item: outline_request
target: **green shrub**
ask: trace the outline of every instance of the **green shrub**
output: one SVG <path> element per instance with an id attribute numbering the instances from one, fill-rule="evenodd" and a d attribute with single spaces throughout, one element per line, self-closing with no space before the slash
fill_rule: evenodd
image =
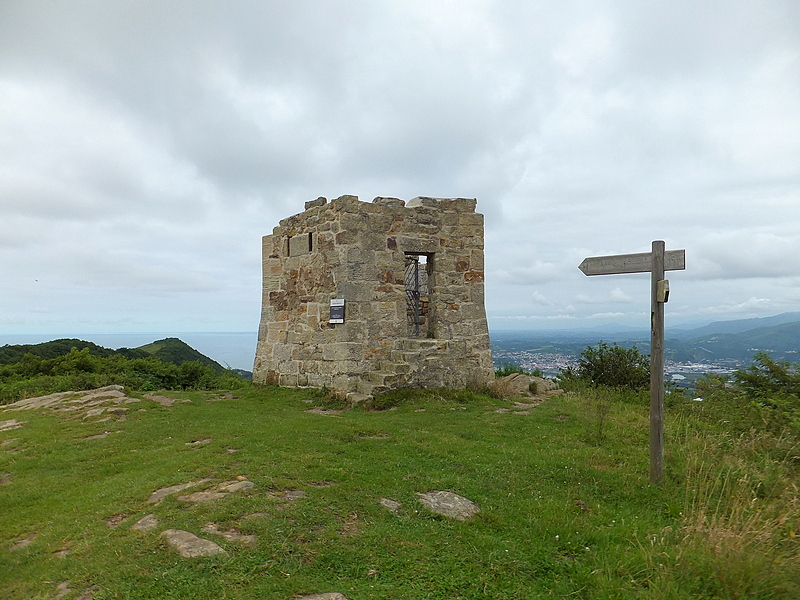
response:
<path id="1" fill-rule="evenodd" d="M 629 349 L 622 348 L 615 343 L 611 345 L 601 341 L 597 346 L 588 346 L 581 354 L 577 368 L 570 367 L 562 369 L 558 377 L 560 383 L 566 389 L 578 382 L 582 382 L 597 386 L 622 387 L 633 389 L 643 388 L 649 385 L 650 370 L 649 359 L 646 355 L 641 354 L 635 346 Z"/>
<path id="2" fill-rule="evenodd" d="M 736 387 L 749 399 L 758 406 L 769 410 L 772 418 L 783 425 L 787 425 L 796 431 L 800 433 L 800 370 L 796 365 L 792 365 L 787 361 L 775 361 L 766 353 L 758 353 L 753 356 L 755 362 L 746 368 L 735 371 L 732 376 Z"/>
<path id="3" fill-rule="evenodd" d="M 105 357 L 92 354 L 88 348 L 78 349 L 72 348 L 69 353 L 59 357 L 46 359 L 27 353 L 19 362 L 0 366 L 0 404 L 10 403 L 20 399 L 64 391 L 91 389 L 113 384 L 121 385 L 131 390 L 150 391 L 160 389 L 234 389 L 247 386 L 248 382 L 236 373 L 228 370 L 219 373 L 214 369 L 197 361 L 188 361 L 179 366 L 153 357 L 141 358 L 129 358 L 117 354 Z"/>

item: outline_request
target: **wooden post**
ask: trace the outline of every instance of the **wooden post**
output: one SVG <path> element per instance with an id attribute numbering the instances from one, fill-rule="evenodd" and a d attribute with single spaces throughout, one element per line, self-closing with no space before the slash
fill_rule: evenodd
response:
<path id="1" fill-rule="evenodd" d="M 669 291 L 668 282 L 663 279 L 666 270 L 685 270 L 685 250 L 665 251 L 665 241 L 653 241 L 651 253 L 591 257 L 586 258 L 578 267 L 586 276 L 651 272 L 651 330 L 650 385 L 651 406 L 650 415 L 650 482 L 656 484 L 662 480 L 663 454 L 664 356 L 664 303 L 668 301 Z"/>
<path id="2" fill-rule="evenodd" d="M 664 259 L 665 245 L 664 241 L 652 241 L 651 297 L 651 341 L 650 364 L 650 482 L 656 484 L 661 481 L 663 468 L 663 427 L 664 393 L 664 302 L 658 298 L 658 283 L 664 279 Z"/>

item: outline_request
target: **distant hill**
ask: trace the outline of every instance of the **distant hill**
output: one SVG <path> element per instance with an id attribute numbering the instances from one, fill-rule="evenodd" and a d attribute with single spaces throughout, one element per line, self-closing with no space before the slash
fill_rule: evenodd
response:
<path id="1" fill-rule="evenodd" d="M 162 361 L 179 365 L 189 361 L 199 361 L 203 364 L 211 367 L 220 372 L 226 370 L 220 364 L 196 350 L 178 338 L 165 338 L 137 348 L 121 348 L 117 350 L 105 348 L 94 343 L 76 339 L 60 339 L 38 344 L 22 345 L 7 345 L 0 347 L 0 364 L 12 364 L 20 361 L 25 354 L 29 353 L 44 359 L 51 359 L 68 354 L 73 347 L 79 350 L 87 348 L 92 355 L 103 357 L 121 355 L 127 358 L 141 358 L 154 357 Z"/>
<path id="2" fill-rule="evenodd" d="M 210 366 L 218 371 L 225 371 L 224 367 L 212 359 L 204 355 L 181 340 L 177 338 L 165 338 L 137 348 L 135 350 L 141 351 L 160 360 L 180 365 L 185 362 L 194 361 L 198 361 L 205 365 Z"/>
<path id="3" fill-rule="evenodd" d="M 800 361 L 800 321 L 750 329 L 735 333 L 714 333 L 687 340 L 667 340 L 666 344 L 671 350 L 671 359 L 681 361 L 699 361 L 711 359 L 733 359 L 745 361 L 751 359 L 756 352 L 768 352 L 774 359 L 796 362 Z"/>
<path id="4" fill-rule="evenodd" d="M 800 322 L 800 312 L 788 312 L 768 317 L 755 318 L 715 322 L 696 328 L 683 330 L 679 329 L 668 330 L 667 336 L 671 338 L 692 340 L 715 334 L 735 334 L 757 329 Z"/>
<path id="5" fill-rule="evenodd" d="M 24 355 L 29 353 L 44 359 L 51 359 L 68 354 L 73 347 L 79 350 L 87 348 L 92 355 L 106 357 L 121 353 L 129 358 L 146 358 L 147 353 L 129 349 L 121 349 L 121 351 L 105 348 L 94 343 L 77 339 L 70 339 L 66 338 L 38 344 L 8 345 L 0 346 L 0 364 L 11 364 L 21 361 Z"/>

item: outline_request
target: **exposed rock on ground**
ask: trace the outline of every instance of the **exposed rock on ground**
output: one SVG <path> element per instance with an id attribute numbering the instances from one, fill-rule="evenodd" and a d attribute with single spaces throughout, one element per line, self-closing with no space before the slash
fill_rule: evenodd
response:
<path id="1" fill-rule="evenodd" d="M 140 519 L 133 525 L 132 524 L 131 529 L 145 532 L 155 529 L 159 526 L 159 522 L 155 515 L 151 513 Z"/>
<path id="2" fill-rule="evenodd" d="M 177 399 L 153 393 L 144 394 L 144 397 L 163 406 L 170 407 L 175 403 L 179 401 Z"/>
<path id="3" fill-rule="evenodd" d="M 209 482 L 209 479 L 204 479 L 196 482 L 191 482 L 160 488 L 151 494 L 147 501 L 149 503 L 159 503 L 166 497 L 170 495 L 184 490 L 189 488 Z"/>
<path id="4" fill-rule="evenodd" d="M 229 541 L 235 542 L 248 547 L 253 548 L 257 546 L 257 536 L 253 535 L 242 534 L 234 529 L 226 530 L 224 531 L 219 529 L 215 523 L 209 523 L 201 528 L 205 532 L 220 536 Z"/>
<path id="5" fill-rule="evenodd" d="M 161 534 L 166 540 L 168 544 L 176 550 L 182 556 L 188 558 L 207 556 L 213 556 L 219 554 L 228 554 L 225 550 L 217 544 L 209 540 L 204 539 L 184 530 L 174 529 L 168 529 Z"/>
<path id="6" fill-rule="evenodd" d="M 314 408 L 306 410 L 304 412 L 312 414 L 322 415 L 327 416 L 338 416 L 345 412 L 344 410 L 336 409 L 326 409 L 319 407 L 314 407 Z"/>
<path id="7" fill-rule="evenodd" d="M 233 492 L 249 489 L 255 486 L 254 483 L 246 480 L 242 481 L 235 480 L 223 482 L 208 490 L 199 491 L 186 495 L 177 497 L 178 500 L 199 503 L 221 499 Z"/>
<path id="8" fill-rule="evenodd" d="M 207 444 L 211 442 L 213 438 L 201 438 L 199 439 L 190 441 L 185 443 L 185 445 L 190 446 L 198 446 Z"/>
<path id="9" fill-rule="evenodd" d="M 21 422 L 14 419 L 0 421 L 0 431 L 8 431 L 21 428 L 26 421 Z"/>
<path id="10" fill-rule="evenodd" d="M 91 422 L 106 421 L 112 419 L 123 421 L 129 408 L 121 405 L 139 403 L 140 399 L 127 396 L 122 386 L 118 385 L 111 385 L 93 390 L 61 392 L 33 398 L 28 398 L 9 404 L 4 408 L 4 412 L 37 409 L 49 409 L 60 412 L 83 412 L 83 420 L 92 419 L 105 415 L 103 419 L 95 420 Z M 10 423 L 9 428 L 14 428 L 12 421 L 0 421 L 0 431 L 4 430 L 3 423 Z"/>
<path id="11" fill-rule="evenodd" d="M 392 512 L 396 512 L 402 507 L 401 503 L 388 498 L 382 497 L 379 501 L 380 504 L 387 509 Z"/>
<path id="12" fill-rule="evenodd" d="M 418 493 L 420 502 L 424 505 L 432 512 L 446 516 L 460 521 L 464 521 L 473 516 L 480 511 L 479 505 L 464 497 L 449 491 L 432 491 L 424 493 Z"/>
<path id="13" fill-rule="evenodd" d="M 11 545 L 9 549 L 12 551 L 20 550 L 30 545 L 34 540 L 38 536 L 35 534 L 30 534 Z"/>

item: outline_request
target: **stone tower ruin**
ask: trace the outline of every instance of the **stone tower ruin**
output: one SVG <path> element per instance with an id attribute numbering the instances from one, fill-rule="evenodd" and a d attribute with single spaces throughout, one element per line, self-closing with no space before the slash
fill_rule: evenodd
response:
<path id="1" fill-rule="evenodd" d="M 263 237 L 263 281 L 262 310 L 253 375 L 254 382 L 294 386 L 326 387 L 354 401 L 373 394 L 404 387 L 483 387 L 493 379 L 493 366 L 484 302 L 483 215 L 475 212 L 476 200 L 418 197 L 406 203 L 396 198 L 375 198 L 372 203 L 360 202 L 356 196 L 342 196 L 330 202 L 323 197 L 305 204 L 305 211 L 281 221 L 272 234 Z"/>

